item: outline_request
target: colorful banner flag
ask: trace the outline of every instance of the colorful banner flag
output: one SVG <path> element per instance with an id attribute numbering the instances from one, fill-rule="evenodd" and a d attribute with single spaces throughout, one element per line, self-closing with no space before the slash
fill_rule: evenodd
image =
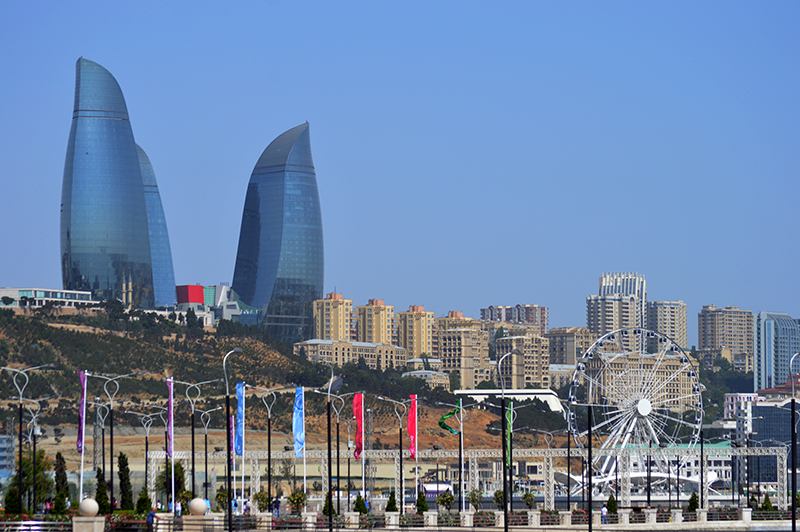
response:
<path id="1" fill-rule="evenodd" d="M 174 412 L 173 383 L 173 378 L 170 377 L 166 380 L 168 388 L 168 442 L 167 455 L 171 458 L 173 457 L 174 449 Z"/>
<path id="2" fill-rule="evenodd" d="M 234 438 L 235 416 L 231 413 L 229 423 L 229 427 L 230 427 L 228 435 L 229 444 L 229 448 L 233 448 Z M 231 463 L 235 462 L 233 453 L 231 456 Z M 231 464 L 228 465 L 231 466 Z"/>
<path id="3" fill-rule="evenodd" d="M 297 387 L 294 404 L 293 419 L 294 448 L 295 452 L 295 456 L 299 458 L 304 456 L 305 444 L 304 404 L 304 389 L 301 387 Z"/>
<path id="4" fill-rule="evenodd" d="M 408 428 L 410 442 L 409 446 L 410 456 L 412 459 L 416 459 L 417 441 L 417 395 L 410 395 L 411 403 L 408 412 L 407 428 Z"/>
<path id="5" fill-rule="evenodd" d="M 446 424 L 446 420 L 454 416 L 459 413 L 459 407 L 448 412 L 441 417 L 438 423 L 441 428 L 446 430 L 455 435 L 459 435 L 459 431 L 453 428 Z"/>
<path id="6" fill-rule="evenodd" d="M 79 409 L 79 421 L 77 443 L 77 450 L 81 453 L 83 452 L 84 440 L 85 416 L 87 391 L 86 384 L 87 377 L 85 371 L 80 371 L 79 375 L 81 386 L 81 397 Z"/>
<path id="7" fill-rule="evenodd" d="M 505 414 L 506 420 L 506 458 L 507 466 L 510 467 L 512 462 L 511 455 L 511 444 L 513 429 L 512 421 L 513 409 L 513 402 L 509 402 L 507 406 L 507 410 Z"/>
<path id="8" fill-rule="evenodd" d="M 355 446 L 354 455 L 356 459 L 360 459 L 363 448 L 363 393 L 358 393 L 354 395 L 353 402 L 353 411 L 356 422 Z"/>
<path id="9" fill-rule="evenodd" d="M 244 449 L 245 408 L 245 389 L 244 382 L 240 382 L 236 384 L 237 408 L 234 447 L 236 455 L 242 456 Z"/>

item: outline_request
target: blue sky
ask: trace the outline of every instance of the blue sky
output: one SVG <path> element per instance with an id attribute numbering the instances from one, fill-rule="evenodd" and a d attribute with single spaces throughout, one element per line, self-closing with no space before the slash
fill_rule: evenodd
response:
<path id="1" fill-rule="evenodd" d="M 81 56 L 100 63 L 115 76 L 125 94 L 135 138 L 153 162 L 169 227 L 178 284 L 231 282 L 247 181 L 260 153 L 280 133 L 308 119 L 322 205 L 326 253 L 325 292 L 340 291 L 360 305 L 375 297 L 404 310 L 414 303 L 441 315 L 453 309 L 475 317 L 487 305 L 527 303 L 550 306 L 550 326 L 585 325 L 585 296 L 595 293 L 603 271 L 636 271 L 647 276 L 650 299 L 687 301 L 691 344 L 696 343 L 696 314 L 704 304 L 800 314 L 798 231 L 800 190 L 800 5 L 796 2 L 467 2 L 237 2 L 233 3 L 91 2 L 29 4 L 7 1 L 0 6 L 0 39 L 4 52 L 0 154 L 4 171 L 0 191 L 6 221 L 1 236 L 0 286 L 61 286 L 59 255 L 59 209 L 64 162 L 72 112 L 75 62 Z"/>

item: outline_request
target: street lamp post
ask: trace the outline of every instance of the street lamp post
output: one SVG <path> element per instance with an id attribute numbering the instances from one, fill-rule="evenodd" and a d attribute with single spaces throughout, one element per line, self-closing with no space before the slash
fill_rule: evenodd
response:
<path id="1" fill-rule="evenodd" d="M 192 498 L 194 499 L 196 494 L 195 451 L 195 416 L 196 404 L 201 394 L 200 386 L 207 384 L 220 382 L 220 378 L 196 383 L 191 383 L 174 380 L 175 383 L 187 386 L 185 394 L 190 405 L 191 412 L 190 416 L 191 432 L 191 456 L 192 478 Z"/>
<path id="2" fill-rule="evenodd" d="M 210 422 L 210 414 L 215 411 L 221 410 L 223 406 L 218 406 L 218 407 L 204 411 L 200 410 L 201 416 L 201 422 L 204 427 L 204 458 L 205 462 L 204 465 L 205 469 L 204 476 L 204 499 L 208 501 L 208 489 L 210 484 L 208 474 L 208 429 Z"/>
<path id="3" fill-rule="evenodd" d="M 110 500 L 113 514 L 115 501 L 114 494 L 114 468 L 113 464 L 114 456 L 114 419 L 113 414 L 114 400 L 119 390 L 119 380 L 125 378 L 136 376 L 140 376 L 148 374 L 147 372 L 138 371 L 112 377 L 98 374 L 85 373 L 87 377 L 94 377 L 104 380 L 103 387 L 109 403 L 108 408 L 108 412 L 110 428 L 110 457 L 109 461 L 110 475 L 109 483 L 110 495 Z"/>
<path id="4" fill-rule="evenodd" d="M 148 457 L 149 451 L 149 437 L 150 431 L 154 418 L 154 414 L 144 414 L 133 411 L 126 411 L 125 413 L 137 415 L 139 418 L 142 425 L 145 430 L 145 480 L 145 488 L 147 488 L 149 476 L 149 461 Z"/>
<path id="5" fill-rule="evenodd" d="M 242 353 L 241 347 L 236 347 L 225 355 L 223 359 L 223 369 L 226 391 L 225 397 L 226 407 L 226 446 L 227 450 L 226 457 L 226 475 L 227 501 L 227 511 L 228 532 L 233 532 L 232 492 L 231 477 L 230 473 L 232 460 L 231 437 L 230 399 L 229 382 L 226 364 L 229 356 L 233 353 Z"/>
<path id="6" fill-rule="evenodd" d="M 36 464 L 37 460 L 36 441 L 37 436 L 41 435 L 41 429 L 38 425 L 37 420 L 41 412 L 41 408 L 40 401 L 49 399 L 49 397 L 36 400 L 26 399 L 27 405 L 25 406 L 31 418 L 27 425 L 28 427 L 28 439 L 31 445 L 32 453 L 32 503 L 31 508 L 35 514 L 37 505 L 36 494 L 36 484 L 37 468 Z M 27 500 L 31 503 L 31 497 Z"/>
<path id="7" fill-rule="evenodd" d="M 399 461 L 400 475 L 401 479 L 398 488 L 398 495 L 401 501 L 399 513 L 403 516 L 405 501 L 405 478 L 403 466 L 403 416 L 407 409 L 407 405 L 411 400 L 398 401 L 378 395 L 378 400 L 386 401 L 392 403 L 394 407 L 394 411 L 399 423 Z"/>
<path id="8" fill-rule="evenodd" d="M 505 399 L 505 383 L 501 371 L 502 363 L 511 354 L 523 355 L 517 348 L 507 353 L 506 353 L 498 360 L 496 368 L 498 379 L 501 385 L 501 402 L 502 416 L 501 420 L 502 426 L 502 449 L 503 489 L 503 502 L 504 524 L 504 532 L 508 532 L 509 528 L 508 501 L 509 494 L 508 485 L 507 440 L 506 406 Z"/>
<path id="9" fill-rule="evenodd" d="M 268 466 L 267 464 L 268 487 L 267 494 L 271 502 L 271 485 L 272 479 L 271 456 L 271 418 L 272 410 L 277 400 L 276 392 L 284 389 L 293 388 L 293 384 L 271 388 L 263 388 L 245 384 L 245 388 L 250 388 L 259 391 L 266 392 L 261 397 L 262 402 L 266 408 L 268 413 L 267 424 L 267 442 L 268 446 L 267 453 Z"/>
<path id="10" fill-rule="evenodd" d="M 18 503 L 21 514 L 23 510 L 22 500 L 23 486 L 22 458 L 23 432 L 23 403 L 24 391 L 29 382 L 29 377 L 27 373 L 34 370 L 48 368 L 53 368 L 55 364 L 47 364 L 24 369 L 5 367 L 0 368 L 0 369 L 14 372 L 12 380 L 15 387 L 18 393 L 19 403 L 18 413 L 19 419 L 18 443 L 19 447 L 18 480 Z"/>
<path id="11" fill-rule="evenodd" d="M 796 532 L 797 495 L 796 462 L 797 433 L 796 422 L 795 378 L 792 369 L 794 360 L 800 353 L 795 353 L 791 358 L 789 364 L 790 377 L 792 382 L 791 415 L 791 468 L 792 472 L 791 485 L 791 502 L 792 524 L 792 532 Z"/>
<path id="12" fill-rule="evenodd" d="M 464 406 L 460 398 L 459 397 L 457 405 L 440 402 L 437 404 L 450 407 L 457 409 L 457 418 L 459 422 L 459 473 L 458 477 L 459 485 L 459 507 L 463 513 L 466 510 L 465 505 L 465 501 L 463 491 L 463 482 L 464 462 L 463 458 L 464 440 L 464 429 L 463 424 L 465 412 L 465 409 L 480 404 L 478 403 L 474 403 Z M 401 423 L 401 431 L 402 429 L 402 421 Z"/>

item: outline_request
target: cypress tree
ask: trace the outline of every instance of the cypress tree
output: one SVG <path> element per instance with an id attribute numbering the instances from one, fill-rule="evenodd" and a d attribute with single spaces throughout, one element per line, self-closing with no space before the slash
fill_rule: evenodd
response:
<path id="1" fill-rule="evenodd" d="M 109 500 L 107 484 L 100 468 L 98 468 L 96 475 L 97 480 L 96 487 L 95 499 L 98 504 L 99 509 L 98 512 L 101 515 L 107 515 L 111 514 L 111 505 Z"/>
<path id="2" fill-rule="evenodd" d="M 118 459 L 118 474 L 120 490 L 120 508 L 124 510 L 129 510 L 133 509 L 133 496 L 132 485 L 130 475 L 130 471 L 127 456 L 120 451 Z"/>

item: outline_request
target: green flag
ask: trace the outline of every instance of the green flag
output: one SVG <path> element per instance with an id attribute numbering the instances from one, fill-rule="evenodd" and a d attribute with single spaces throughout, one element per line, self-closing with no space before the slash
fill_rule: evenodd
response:
<path id="1" fill-rule="evenodd" d="M 460 432 L 446 424 L 446 420 L 452 417 L 458 413 L 458 409 L 453 409 L 442 416 L 438 422 L 439 426 L 453 434 L 458 435 Z"/>

